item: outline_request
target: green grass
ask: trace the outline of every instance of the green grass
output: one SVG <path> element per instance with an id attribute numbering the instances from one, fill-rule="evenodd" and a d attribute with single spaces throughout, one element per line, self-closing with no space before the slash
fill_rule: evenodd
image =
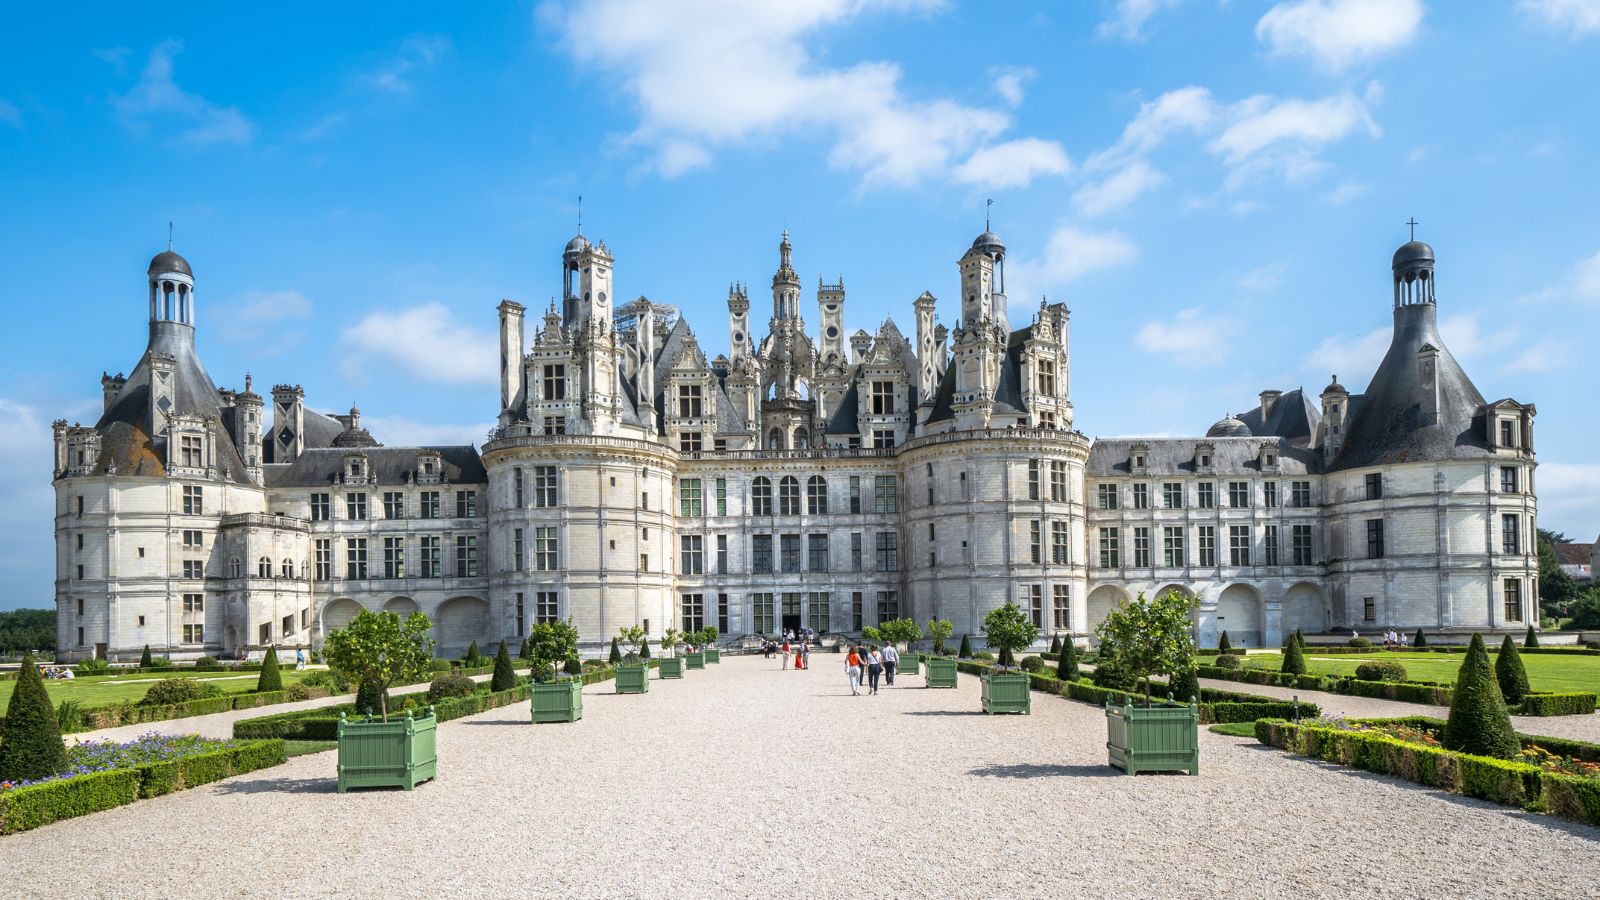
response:
<path id="1" fill-rule="evenodd" d="M 1253 738 L 1255 734 L 1255 722 L 1240 722 L 1215 724 L 1208 726 L 1211 732 L 1228 736 Z"/>
<path id="2" fill-rule="evenodd" d="M 127 701 L 137 701 L 143 698 L 152 683 L 160 679 L 182 675 L 215 682 L 227 693 L 237 693 L 255 690 L 260 672 L 235 673 L 219 672 L 196 672 L 185 670 L 177 673 L 150 673 L 116 676 L 96 676 L 78 677 L 72 680 L 45 680 L 45 685 L 52 702 L 57 704 L 66 699 L 76 700 L 86 707 L 104 706 Z M 15 680 L 0 681 L 0 717 L 8 703 L 16 684 Z M 308 672 L 295 672 L 291 667 L 281 670 L 284 687 L 298 682 Z"/>
<path id="3" fill-rule="evenodd" d="M 291 740 L 285 740 L 285 746 L 287 757 L 293 757 L 332 750 L 337 748 L 337 741 Z"/>
<path id="4" fill-rule="evenodd" d="M 1464 654 L 1447 654 L 1379 651 L 1370 656 L 1360 655 L 1318 656 L 1313 647 L 1305 654 L 1311 674 L 1353 675 L 1360 662 L 1382 659 L 1402 662 L 1410 679 L 1454 684 Z M 1600 656 L 1553 654 L 1522 654 L 1522 658 L 1532 690 L 1549 692 L 1580 691 L 1600 694 Z M 1265 668 L 1275 671 L 1282 667 L 1281 653 L 1253 653 L 1245 658 L 1245 666 L 1252 668 Z M 1491 663 L 1497 654 L 1491 653 Z"/>

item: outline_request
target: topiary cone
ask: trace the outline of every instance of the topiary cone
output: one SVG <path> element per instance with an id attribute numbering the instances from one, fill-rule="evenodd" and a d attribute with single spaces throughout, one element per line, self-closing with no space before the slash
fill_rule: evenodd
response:
<path id="1" fill-rule="evenodd" d="M 650 645 L 647 637 L 641 640 L 640 649 L 640 656 L 642 659 L 646 659 L 650 658 Z"/>
<path id="2" fill-rule="evenodd" d="M 1426 638 L 1420 626 L 1417 630 L 1412 642 L 1412 646 L 1418 648 L 1427 646 Z"/>
<path id="3" fill-rule="evenodd" d="M 608 660 L 613 667 L 622 661 L 622 654 L 620 650 L 619 637 L 613 637 L 611 644 Z"/>
<path id="4" fill-rule="evenodd" d="M 1197 671 L 1191 666 L 1170 677 L 1169 682 L 1169 692 L 1175 701 L 1186 702 L 1198 698 L 1199 690 Z"/>
<path id="5" fill-rule="evenodd" d="M 1221 634 L 1219 639 L 1218 646 L 1219 651 L 1224 653 L 1232 649 L 1231 641 L 1225 629 Z"/>
<path id="6" fill-rule="evenodd" d="M 491 680 L 491 692 L 510 690 L 516 686 L 516 677 L 506 643 L 502 640 L 499 645 L 494 662 L 494 668 Z"/>
<path id="7" fill-rule="evenodd" d="M 964 634 L 960 643 L 958 651 L 958 657 L 962 659 L 968 659 L 972 658 L 972 651 L 970 641 L 970 636 Z"/>
<path id="8" fill-rule="evenodd" d="M 149 645 L 145 644 L 140 659 L 139 666 L 142 668 L 148 668 L 153 665 L 152 654 Z"/>
<path id="9" fill-rule="evenodd" d="M 1508 633 L 1504 639 L 1495 663 L 1496 679 L 1505 702 L 1510 706 L 1519 706 L 1530 690 L 1527 675 L 1516 644 Z"/>
<path id="10" fill-rule="evenodd" d="M 0 739 L 0 781 L 36 780 L 64 772 L 68 767 L 66 752 L 60 736 L 56 711 L 52 706 L 33 656 L 24 656 L 18 679 L 7 709 L 4 735 Z"/>
<path id="11" fill-rule="evenodd" d="M 277 655 L 274 647 L 269 647 L 263 663 L 263 667 L 258 677 L 257 692 L 282 691 L 283 687 L 281 677 Z"/>
<path id="12" fill-rule="evenodd" d="M 1059 633 L 1054 635 L 1049 650 L 1052 653 L 1060 653 L 1062 646 L 1062 640 Z"/>
<path id="13" fill-rule="evenodd" d="M 470 644 L 468 649 L 464 657 L 464 662 L 467 668 L 477 668 L 481 662 L 481 654 L 475 639 Z"/>
<path id="14" fill-rule="evenodd" d="M 1303 675 L 1307 674 L 1307 667 L 1302 646 L 1295 637 L 1291 636 L 1284 653 L 1281 670 L 1284 674 Z"/>
<path id="15" fill-rule="evenodd" d="M 1063 644 L 1058 661 L 1057 677 L 1062 681 L 1075 682 L 1079 679 L 1077 652 L 1074 641 L 1069 637 Z"/>
<path id="16" fill-rule="evenodd" d="M 1521 748 L 1512 726 L 1502 693 L 1494 676 L 1481 635 L 1474 634 L 1456 680 L 1448 720 L 1440 741 L 1445 748 L 1467 754 L 1509 759 L 1517 755 Z"/>
<path id="17" fill-rule="evenodd" d="M 364 681 L 359 684 L 355 702 L 357 712 L 372 715 L 380 715 L 387 707 L 387 688 L 375 682 Z"/>
<path id="18" fill-rule="evenodd" d="M 1532 624 L 1529 624 L 1526 633 L 1523 646 L 1530 649 L 1539 647 L 1539 640 Z"/>
<path id="19" fill-rule="evenodd" d="M 525 639 L 522 642 L 518 655 L 520 659 L 527 660 L 531 660 L 531 650 L 529 640 Z"/>

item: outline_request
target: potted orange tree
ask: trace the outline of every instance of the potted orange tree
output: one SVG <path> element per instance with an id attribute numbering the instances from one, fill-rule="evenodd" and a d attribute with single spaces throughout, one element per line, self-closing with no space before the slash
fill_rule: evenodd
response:
<path id="1" fill-rule="evenodd" d="M 1031 678 L 1025 671 L 1011 669 L 1016 665 L 1015 652 L 1031 645 L 1038 638 L 1039 630 L 1014 602 L 1008 601 L 1004 605 L 992 610 L 984 617 L 983 628 L 987 645 L 999 651 L 998 665 L 982 678 L 982 703 L 984 711 L 990 714 L 1003 713 L 1031 714 Z"/>
<path id="2" fill-rule="evenodd" d="M 698 643 L 704 646 L 705 662 L 712 664 L 720 663 L 720 650 L 716 646 L 716 642 L 721 633 L 715 625 L 705 626 L 700 633 L 700 639 Z"/>
<path id="3" fill-rule="evenodd" d="M 400 681 L 420 678 L 430 671 L 434 644 L 431 634 L 432 624 L 426 615 L 416 611 L 403 621 L 396 612 L 363 610 L 344 627 L 330 632 L 322 653 L 333 669 L 378 693 L 380 717 L 375 720 L 369 712 L 364 720 L 349 719 L 342 712 L 337 727 L 337 791 L 342 794 L 350 787 L 401 787 L 407 790 L 436 776 L 436 720 L 431 707 L 420 717 L 407 710 L 404 719 L 387 719 L 387 687 Z"/>
<path id="4" fill-rule="evenodd" d="M 674 627 L 667 627 L 660 642 L 664 654 L 658 661 L 659 678 L 667 678 L 680 679 L 684 677 L 685 665 L 685 659 L 676 655 L 676 648 L 679 640 L 680 632 Z"/>
<path id="5" fill-rule="evenodd" d="M 570 618 L 566 620 L 535 623 L 530 630 L 529 643 L 532 660 L 531 719 L 533 723 L 572 722 L 582 719 L 582 677 L 564 675 L 563 670 L 569 660 L 576 660 L 578 653 L 578 633 Z"/>
<path id="6" fill-rule="evenodd" d="M 1109 764 L 1131 775 L 1143 771 L 1184 771 L 1198 775 L 1198 707 L 1192 703 L 1151 702 L 1149 676 L 1162 674 L 1170 680 L 1194 668 L 1195 649 L 1191 629 L 1191 615 L 1196 600 L 1175 590 L 1149 601 L 1142 592 L 1133 601 L 1124 601 L 1096 627 L 1103 649 L 1109 641 L 1113 658 L 1101 662 L 1141 677 L 1144 685 L 1144 706 L 1137 706 L 1127 696 L 1120 707 L 1108 699 L 1106 708 Z"/>
<path id="7" fill-rule="evenodd" d="M 631 644 L 631 648 L 615 666 L 615 689 L 617 694 L 648 692 L 648 667 L 642 652 L 646 638 L 644 630 L 640 625 L 618 629 L 621 641 Z"/>

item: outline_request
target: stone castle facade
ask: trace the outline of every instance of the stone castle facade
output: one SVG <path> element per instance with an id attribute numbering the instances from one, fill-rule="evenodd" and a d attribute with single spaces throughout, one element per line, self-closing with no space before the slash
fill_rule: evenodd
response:
<path id="1" fill-rule="evenodd" d="M 1073 428 L 1067 307 L 1043 302 L 1020 330 L 1009 324 L 1001 239 L 985 230 L 958 261 L 960 315 L 953 332 L 936 322 L 932 293 L 913 300 L 913 336 L 886 319 L 875 333 L 844 334 L 844 283 L 817 285 L 817 333 L 807 331 L 788 233 L 782 239 L 765 337 L 753 335 L 748 285 L 729 286 L 729 353 L 709 359 L 677 309 L 642 298 L 616 306 L 610 250 L 578 234 L 564 248 L 562 289 L 529 334 L 523 305 L 500 303 L 499 421 L 483 447 L 385 447 L 361 425 L 359 409 L 335 416 L 310 410 L 298 385 L 278 384 L 270 395 L 216 388 L 195 352 L 195 278 L 187 261 L 169 249 L 148 266 L 149 344 L 131 375 L 103 376 L 104 413 L 94 426 L 55 424 L 58 643 L 66 655 L 237 655 L 316 643 L 363 608 L 428 613 L 444 653 L 521 637 L 539 619 L 572 617 L 587 645 L 598 648 L 623 626 L 717 628 L 732 637 L 801 628 L 846 634 L 895 616 L 951 618 L 958 633 L 978 633 L 985 612 L 1013 599 L 1048 633 L 1086 635 L 1114 604 L 1138 591 L 1177 589 L 1198 597 L 1199 640 L 1275 645 L 1290 631 L 1519 629 L 1537 616 L 1531 404 L 1485 401 L 1438 338 L 1431 248 L 1412 241 L 1394 255 L 1394 342 L 1364 395 L 1331 383 L 1315 400 L 1300 391 L 1262 393 L 1259 405 L 1192 438 L 1090 440 Z"/>

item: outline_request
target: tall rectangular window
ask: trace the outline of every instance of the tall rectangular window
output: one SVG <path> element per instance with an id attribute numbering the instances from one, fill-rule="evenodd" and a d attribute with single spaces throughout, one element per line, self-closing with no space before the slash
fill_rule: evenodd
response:
<path id="1" fill-rule="evenodd" d="M 1508 466 L 1504 466 L 1500 468 L 1500 490 L 1504 493 L 1518 493 L 1518 471 L 1516 467 Z"/>
<path id="2" fill-rule="evenodd" d="M 388 491 L 383 494 L 384 519 L 401 519 L 405 518 L 404 492 Z"/>
<path id="3" fill-rule="evenodd" d="M 384 577 L 390 579 L 405 578 L 404 549 L 404 539 L 400 537 L 384 537 L 383 542 L 383 555 Z"/>
<path id="4" fill-rule="evenodd" d="M 456 540 L 456 577 L 476 577 L 478 573 L 478 555 L 477 538 L 473 535 L 457 535 Z"/>
<path id="5" fill-rule="evenodd" d="M 419 540 L 420 561 L 419 576 L 426 578 L 436 578 L 441 577 L 441 538 L 436 535 L 423 535 Z"/>
<path id="6" fill-rule="evenodd" d="M 716 537 L 716 572 L 720 575 L 729 574 L 729 556 L 728 535 L 719 533 Z"/>
<path id="7" fill-rule="evenodd" d="M 1183 488 L 1182 483 L 1174 482 L 1166 482 L 1162 484 L 1163 496 L 1163 507 L 1170 509 L 1183 508 Z"/>
<path id="8" fill-rule="evenodd" d="M 1364 479 L 1365 495 L 1365 499 L 1370 500 L 1381 499 L 1383 495 L 1383 486 L 1381 473 L 1367 473 Z"/>
<path id="9" fill-rule="evenodd" d="M 1044 628 L 1044 619 L 1043 586 L 1038 584 L 1023 585 L 1024 595 L 1023 605 L 1030 620 L 1036 628 Z"/>
<path id="10" fill-rule="evenodd" d="M 1053 627 L 1057 630 L 1070 631 L 1071 627 L 1070 594 L 1070 585 L 1056 584 L 1052 586 L 1052 608 L 1053 612 L 1052 621 Z"/>
<path id="11" fill-rule="evenodd" d="M 1197 486 L 1197 504 L 1199 508 L 1207 509 L 1216 507 L 1215 496 L 1215 484 L 1211 482 L 1200 482 Z"/>
<path id="12" fill-rule="evenodd" d="M 727 516 L 727 483 L 726 478 L 717 478 L 715 483 L 716 497 L 716 516 Z"/>
<path id="13" fill-rule="evenodd" d="M 858 514 L 862 512 L 862 492 L 861 479 L 857 476 L 849 476 L 849 512 L 852 514 Z"/>
<path id="14" fill-rule="evenodd" d="M 520 572 L 525 571 L 525 552 L 524 529 L 519 527 L 514 529 L 512 539 L 513 563 L 513 571 Z"/>
<path id="15" fill-rule="evenodd" d="M 807 511 L 810 516 L 827 515 L 829 511 L 827 481 L 821 476 L 811 476 L 807 483 Z"/>
<path id="16" fill-rule="evenodd" d="M 796 534 L 785 534 L 780 536 L 780 570 L 784 573 L 796 573 L 800 571 L 800 536 Z"/>
<path id="17" fill-rule="evenodd" d="M 419 495 L 419 516 L 424 519 L 436 519 L 441 517 L 441 491 L 422 491 Z"/>
<path id="18" fill-rule="evenodd" d="M 705 628 L 704 594 L 696 593 L 681 593 L 681 619 L 683 632 L 695 632 Z"/>
<path id="19" fill-rule="evenodd" d="M 682 479 L 679 486 L 680 511 L 679 515 L 685 517 L 699 517 L 703 515 L 702 483 L 700 479 Z"/>
<path id="20" fill-rule="evenodd" d="M 874 429 L 872 433 L 874 449 L 888 449 L 895 447 L 895 431 L 892 429 Z"/>
<path id="21" fill-rule="evenodd" d="M 775 622 L 774 595 L 770 593 L 758 593 L 751 595 L 752 609 L 752 624 L 754 633 L 761 635 L 770 635 L 776 632 Z"/>
<path id="22" fill-rule="evenodd" d="M 770 479 L 764 476 L 758 476 L 753 480 L 751 490 L 751 514 L 758 516 L 772 516 L 772 488 Z"/>
<path id="23" fill-rule="evenodd" d="M 557 591 L 542 591 L 535 594 L 535 621 L 541 623 L 556 622 L 559 617 L 559 596 Z"/>
<path id="24" fill-rule="evenodd" d="M 347 538 L 347 579 L 366 579 L 368 575 L 367 541 L 363 538 Z"/>
<path id="25" fill-rule="evenodd" d="M 558 567 L 558 539 L 556 526 L 541 526 L 535 528 L 534 563 L 535 571 L 556 571 Z"/>
<path id="26" fill-rule="evenodd" d="M 1051 553 L 1052 563 L 1058 565 L 1069 565 L 1069 525 L 1067 521 L 1054 519 L 1051 523 Z"/>
<path id="27" fill-rule="evenodd" d="M 1502 553 L 1507 554 L 1520 554 L 1521 550 L 1520 531 L 1520 516 L 1513 514 L 1502 515 Z"/>
<path id="28" fill-rule="evenodd" d="M 1139 568 L 1150 567 L 1151 563 L 1150 546 L 1150 527 L 1136 526 L 1133 530 L 1133 566 Z"/>
<path id="29" fill-rule="evenodd" d="M 1041 359 L 1036 361 L 1037 383 L 1037 392 L 1047 397 L 1053 397 L 1056 391 L 1055 364 L 1052 360 Z"/>
<path id="30" fill-rule="evenodd" d="M 717 627 L 720 633 L 726 636 L 730 631 L 730 607 L 728 593 L 719 593 L 717 599 Z"/>
<path id="31" fill-rule="evenodd" d="M 891 381 L 872 381 L 871 386 L 871 407 L 873 415 L 893 415 L 895 411 L 895 384 Z"/>
<path id="32" fill-rule="evenodd" d="M 1163 528 L 1163 536 L 1164 566 L 1171 568 L 1181 568 L 1187 565 L 1185 545 L 1185 532 L 1183 527 L 1168 526 Z"/>
<path id="33" fill-rule="evenodd" d="M 1264 563 L 1268 566 L 1279 566 L 1278 525 L 1265 525 L 1263 532 Z"/>
<path id="34" fill-rule="evenodd" d="M 1096 486 L 1097 500 L 1098 509 L 1118 509 L 1118 485 L 1101 483 Z"/>
<path id="35" fill-rule="evenodd" d="M 1275 482 L 1268 481 L 1263 484 L 1263 498 L 1264 506 L 1268 508 L 1277 508 L 1279 505 L 1279 485 Z"/>
<path id="36" fill-rule="evenodd" d="M 800 487 L 798 479 L 792 476 L 784 476 L 779 483 L 779 514 L 785 516 L 800 515 Z"/>
<path id="37" fill-rule="evenodd" d="M 1068 500 L 1066 473 L 1066 463 L 1062 461 L 1050 461 L 1050 500 L 1058 502 L 1064 502 Z"/>
<path id="38" fill-rule="evenodd" d="M 1149 490 L 1149 484 L 1140 483 L 1132 485 L 1132 492 L 1133 508 L 1138 509 L 1148 509 L 1150 505 Z"/>
<path id="39" fill-rule="evenodd" d="M 1099 533 L 1099 560 L 1101 568 L 1113 568 L 1120 567 L 1120 537 L 1118 528 L 1100 528 Z"/>
<path id="40" fill-rule="evenodd" d="M 695 384 L 680 384 L 677 391 L 678 399 L 678 417 L 688 419 L 697 419 L 702 417 L 703 398 L 701 385 Z"/>
<path id="41" fill-rule="evenodd" d="M 187 593 L 183 595 L 183 612 L 188 613 L 198 613 L 204 611 L 204 603 L 203 594 L 199 593 Z"/>
<path id="42" fill-rule="evenodd" d="M 553 465 L 546 466 L 535 466 L 533 470 L 534 482 L 534 491 L 533 506 L 540 508 L 552 508 L 557 506 L 559 501 L 557 467 Z"/>
<path id="43" fill-rule="evenodd" d="M 851 605 L 852 627 L 853 631 L 860 631 L 864 625 L 864 610 L 863 593 L 859 591 L 851 593 Z"/>
<path id="44" fill-rule="evenodd" d="M 526 610 L 523 592 L 515 592 L 515 614 L 516 636 L 523 636 L 527 634 Z"/>
<path id="45" fill-rule="evenodd" d="M 1377 559 L 1385 557 L 1383 520 L 1379 519 L 1366 520 L 1367 552 L 1367 559 Z"/>
<path id="46" fill-rule="evenodd" d="M 828 632 L 830 621 L 829 609 L 831 601 L 829 594 L 824 592 L 813 592 L 808 595 L 807 608 L 807 626 L 819 636 Z"/>
<path id="47" fill-rule="evenodd" d="M 542 399 L 546 401 L 566 400 L 566 368 L 564 364 L 548 364 L 543 366 L 542 375 Z"/>
<path id="48" fill-rule="evenodd" d="M 524 470 L 520 467 L 514 468 L 512 477 L 514 498 L 513 503 L 514 508 L 519 509 L 523 508 L 525 504 L 525 483 Z"/>
<path id="49" fill-rule="evenodd" d="M 459 490 L 455 492 L 456 510 L 456 518 L 477 518 L 477 492 L 473 490 Z"/>
<path id="50" fill-rule="evenodd" d="M 1291 485 L 1291 507 L 1309 507 L 1311 503 L 1311 481 L 1293 481 Z"/>
<path id="51" fill-rule="evenodd" d="M 331 519 L 330 506 L 330 495 L 326 493 L 313 493 L 309 495 L 310 517 L 312 521 L 327 521 Z"/>
<path id="52" fill-rule="evenodd" d="M 1036 519 L 1029 522 L 1030 533 L 1029 537 L 1030 561 L 1035 564 L 1042 563 L 1042 521 Z"/>
<path id="53" fill-rule="evenodd" d="M 896 475 L 879 475 L 874 477 L 874 513 L 894 513 L 898 511 L 897 487 Z"/>
<path id="54" fill-rule="evenodd" d="M 346 499 L 346 520 L 367 520 L 367 495 L 363 492 L 347 492 Z"/>
<path id="55" fill-rule="evenodd" d="M 704 535 L 680 535 L 681 555 L 681 563 L 680 574 L 687 575 L 702 575 L 704 570 Z M 700 630 L 697 628 L 688 628 L 687 630 Z"/>
<path id="56" fill-rule="evenodd" d="M 315 540 L 314 551 L 315 575 L 316 581 L 327 581 L 332 579 L 332 558 L 331 539 L 321 538 Z"/>
<path id="57" fill-rule="evenodd" d="M 1505 578 L 1503 582 L 1503 594 L 1505 621 L 1508 623 L 1519 622 L 1523 621 L 1521 580 L 1516 578 Z"/>
<path id="58" fill-rule="evenodd" d="M 183 513 L 189 515 L 200 515 L 204 513 L 203 494 L 203 488 L 199 486 L 191 486 L 185 485 L 182 490 Z"/>
<path id="59" fill-rule="evenodd" d="M 827 572 L 829 569 L 828 534 L 810 534 L 808 538 L 808 571 L 815 572 Z"/>
<path id="60" fill-rule="evenodd" d="M 1376 602 L 1374 597 L 1363 597 L 1363 620 L 1366 622 L 1376 622 Z"/>
<path id="61" fill-rule="evenodd" d="M 202 439 L 198 436 L 186 436 L 181 436 L 180 447 L 181 466 L 198 468 L 204 466 Z"/>
<path id="62" fill-rule="evenodd" d="M 877 623 L 882 623 L 892 621 L 900 617 L 898 591 L 878 591 L 877 596 Z"/>
<path id="63" fill-rule="evenodd" d="M 773 555 L 772 536 L 767 534 L 757 534 L 751 536 L 751 572 L 757 574 L 770 574 L 773 570 Z"/>
<path id="64" fill-rule="evenodd" d="M 1250 486 L 1248 482 L 1242 481 L 1234 481 L 1229 483 L 1229 505 L 1233 508 L 1246 508 L 1250 506 Z"/>
<path id="65" fill-rule="evenodd" d="M 1249 526 L 1230 526 L 1229 530 L 1230 550 L 1230 564 L 1234 566 L 1250 566 L 1251 530 Z"/>
<path id="66" fill-rule="evenodd" d="M 1197 531 L 1197 541 L 1198 565 L 1202 567 L 1213 567 L 1217 566 L 1216 541 L 1216 532 L 1214 526 L 1198 526 Z"/>
<path id="67" fill-rule="evenodd" d="M 1028 462 L 1027 475 L 1027 495 L 1029 500 L 1039 500 L 1041 495 L 1041 481 L 1040 460 L 1031 458 Z"/>
<path id="68" fill-rule="evenodd" d="M 898 548 L 898 532 L 878 532 L 876 538 L 877 570 L 882 572 L 899 571 L 900 567 Z"/>
<path id="69" fill-rule="evenodd" d="M 851 533 L 851 571 L 860 573 L 863 569 L 863 541 L 861 532 Z"/>
<path id="70" fill-rule="evenodd" d="M 1500 447 L 1515 448 L 1515 428 L 1512 420 L 1503 420 L 1499 422 L 1500 443 Z"/>
<path id="71" fill-rule="evenodd" d="M 679 451 L 686 453 L 700 453 L 703 449 L 703 434 L 698 431 L 684 431 L 679 434 Z"/>
<path id="72" fill-rule="evenodd" d="M 1312 553 L 1312 526 L 1308 524 L 1304 525 L 1292 525 L 1291 539 L 1292 543 L 1293 566 L 1307 566 L 1313 564 Z"/>

